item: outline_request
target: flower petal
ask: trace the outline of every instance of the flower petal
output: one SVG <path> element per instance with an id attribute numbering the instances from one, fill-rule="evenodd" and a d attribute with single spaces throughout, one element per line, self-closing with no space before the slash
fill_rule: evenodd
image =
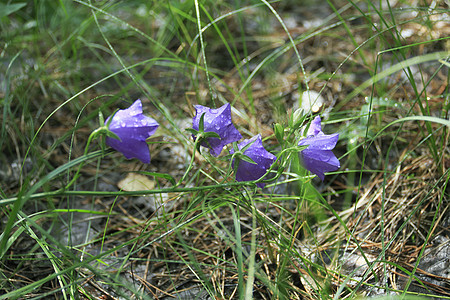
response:
<path id="1" fill-rule="evenodd" d="M 143 115 L 139 115 L 134 117 L 133 119 L 128 119 L 122 120 L 121 126 L 114 128 L 110 127 L 110 130 L 116 134 L 120 137 L 123 136 L 135 139 L 140 141 L 144 141 L 155 133 L 159 125 L 155 120 L 149 117 Z"/>
<path id="2" fill-rule="evenodd" d="M 307 132 L 307 136 L 314 136 L 322 132 L 321 125 L 321 120 L 320 116 L 316 116 L 310 124 L 310 126 Z"/>
<path id="3" fill-rule="evenodd" d="M 317 134 L 319 135 L 307 137 L 299 141 L 298 145 L 300 146 L 309 145 L 308 149 L 309 148 L 313 148 L 319 150 L 331 150 L 335 147 L 339 137 L 339 134 L 337 133 L 329 135 L 326 135 L 322 133 Z"/>
<path id="4" fill-rule="evenodd" d="M 307 170 L 318 176 L 323 182 L 324 179 L 324 173 L 338 170 L 340 167 L 340 163 L 332 151 L 328 150 L 312 150 L 306 149 L 301 152 L 301 156 L 302 162 Z"/>
<path id="5" fill-rule="evenodd" d="M 116 139 L 112 138 L 107 138 L 105 143 L 109 146 L 122 153 L 127 159 L 136 158 L 146 164 L 150 163 L 151 158 L 149 149 L 147 143 L 144 141 L 140 141 L 130 138 L 124 138 L 122 137 L 120 141 Z"/>
<path id="6" fill-rule="evenodd" d="M 113 129 L 117 128 L 124 127 L 125 122 L 129 120 L 132 120 L 134 116 L 141 114 L 142 114 L 142 103 L 140 99 L 137 99 L 129 108 L 117 111 L 115 115 L 113 116 L 113 120 L 111 121 L 109 129 Z M 106 120 L 105 124 L 107 124 L 108 120 L 112 117 L 111 116 Z"/>

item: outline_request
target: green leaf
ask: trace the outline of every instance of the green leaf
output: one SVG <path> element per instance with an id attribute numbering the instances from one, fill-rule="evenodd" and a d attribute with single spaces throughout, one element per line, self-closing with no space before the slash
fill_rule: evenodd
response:
<path id="1" fill-rule="evenodd" d="M 346 103 L 355 97 L 374 84 L 390 75 L 414 65 L 415 65 L 431 61 L 439 61 L 445 59 L 449 56 L 450 52 L 448 51 L 443 51 L 439 52 L 436 52 L 410 58 L 400 62 L 388 68 L 373 76 L 361 84 L 350 93 L 348 95 L 341 103 Z"/>
<path id="2" fill-rule="evenodd" d="M 298 109 L 294 111 L 292 117 L 293 123 L 292 127 L 294 130 L 298 128 L 304 121 L 305 118 L 304 111 L 302 108 L 298 108 Z"/>
<path id="3" fill-rule="evenodd" d="M 20 2 L 22 3 L 10 4 L 4 4 L 0 3 L 0 18 L 3 17 L 4 17 L 19 10 L 25 6 L 26 6 L 26 3 Z"/>
<path id="4" fill-rule="evenodd" d="M 284 129 L 282 125 L 278 123 L 275 123 L 274 126 L 274 133 L 277 139 L 280 144 L 283 142 L 284 136 Z"/>
<path id="5" fill-rule="evenodd" d="M 199 132 L 204 132 L 204 119 L 205 113 L 203 113 L 200 118 L 199 125 Z"/>
<path id="6" fill-rule="evenodd" d="M 186 131 L 194 135 L 195 136 L 197 136 L 199 133 L 200 132 L 192 128 L 188 128 L 184 130 L 186 130 Z"/>
<path id="7" fill-rule="evenodd" d="M 242 154 L 238 156 L 239 159 L 247 162 L 253 164 L 258 164 L 249 157 L 246 155 Z"/>
<path id="8" fill-rule="evenodd" d="M 99 126 L 104 126 L 105 121 L 104 118 L 103 114 L 100 110 L 98 114 L 99 118 L 99 124 L 100 122 Z"/>
<path id="9" fill-rule="evenodd" d="M 165 179 L 169 181 L 174 185 L 176 184 L 176 182 L 174 178 L 171 175 L 167 174 L 153 172 L 149 172 L 141 171 L 143 172 L 138 172 L 141 174 L 151 176 L 157 177 Z"/>
<path id="10" fill-rule="evenodd" d="M 220 135 L 215 132 L 204 132 L 203 135 L 204 138 L 220 138 Z"/>
<path id="11" fill-rule="evenodd" d="M 240 151 L 242 153 L 244 153 L 247 149 L 251 147 L 252 144 L 256 142 L 256 140 L 252 141 L 251 143 L 249 143 L 243 147 Z"/>
<path id="12" fill-rule="evenodd" d="M 240 151 L 238 147 L 238 146 L 237 142 L 233 142 L 232 145 L 234 152 L 236 153 Z"/>
<path id="13" fill-rule="evenodd" d="M 106 125 L 107 128 L 109 128 L 112 121 L 115 115 L 119 110 L 120 109 L 116 109 L 109 119 Z"/>
<path id="14" fill-rule="evenodd" d="M 376 137 L 389 127 L 397 123 L 409 121 L 420 121 L 436 123 L 441 124 L 445 126 L 449 126 L 450 128 L 450 120 L 445 119 L 436 117 L 426 116 L 408 116 L 410 117 L 406 117 L 393 121 L 381 129 L 376 135 Z"/>
<path id="15" fill-rule="evenodd" d="M 118 136 L 114 133 L 108 130 L 107 129 L 106 134 L 107 136 L 118 140 L 121 140 L 119 136 Z"/>
<path id="16" fill-rule="evenodd" d="M 65 172 L 71 168 L 85 162 L 98 157 L 101 157 L 105 154 L 101 151 L 95 151 L 82 156 L 67 163 L 62 165 L 48 173 L 44 176 L 31 187 L 27 192 L 20 192 L 9 214 L 9 218 L 6 224 L 3 228 L 3 233 L 1 236 L 0 245 L 0 249 L 6 249 L 11 232 L 14 225 L 17 219 L 19 212 L 25 203 L 25 202 L 29 200 L 33 194 L 45 184 L 49 182 L 61 174 Z M 2 259 L 6 251 L 0 251 L 0 259 Z"/>

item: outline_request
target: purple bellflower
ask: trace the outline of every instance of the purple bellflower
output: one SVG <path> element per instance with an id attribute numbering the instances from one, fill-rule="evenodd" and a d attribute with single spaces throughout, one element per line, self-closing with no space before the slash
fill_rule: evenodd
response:
<path id="1" fill-rule="evenodd" d="M 338 170 L 340 167 L 340 163 L 331 150 L 335 147 L 339 137 L 338 133 L 327 135 L 322 132 L 321 125 L 321 120 L 318 115 L 311 123 L 309 129 L 308 129 L 306 138 L 299 141 L 298 146 L 308 146 L 306 149 L 302 150 L 300 154 L 302 162 L 305 168 L 317 176 L 323 181 L 325 175 L 323 173 Z"/>
<path id="2" fill-rule="evenodd" d="M 252 144 L 242 153 L 247 156 L 253 160 L 256 164 L 251 163 L 240 159 L 236 172 L 236 181 L 249 181 L 256 180 L 262 177 L 267 171 L 277 158 L 265 149 L 262 144 L 261 135 L 259 134 L 249 139 L 247 139 L 238 144 L 238 149 L 241 150 L 247 145 Z M 259 182 L 255 184 L 262 189 L 264 187 L 265 183 Z M 235 150 L 231 149 L 230 153 L 233 154 Z M 232 163 L 234 169 L 234 160 Z"/>
<path id="3" fill-rule="evenodd" d="M 201 145 L 209 148 L 212 155 L 217 157 L 221 152 L 224 146 L 230 143 L 240 140 L 242 136 L 232 123 L 231 116 L 231 108 L 230 104 L 226 104 L 221 107 L 216 109 L 211 109 L 207 107 L 199 105 L 195 105 L 196 113 L 195 117 L 193 119 L 193 129 L 198 131 L 201 117 L 204 113 L 204 125 L 203 132 L 216 132 L 221 138 L 213 137 L 207 138 Z"/>
<path id="4" fill-rule="evenodd" d="M 110 121 L 108 130 L 117 135 L 119 139 L 108 137 L 106 139 L 106 144 L 109 146 L 122 153 L 127 159 L 136 158 L 140 160 L 144 163 L 150 163 L 150 152 L 146 140 L 148 138 L 155 133 L 159 125 L 153 118 L 143 115 L 141 100 L 137 99 L 129 108 L 123 110 L 119 110 L 112 116 L 111 116 L 106 120 L 105 125 L 107 125 Z"/>

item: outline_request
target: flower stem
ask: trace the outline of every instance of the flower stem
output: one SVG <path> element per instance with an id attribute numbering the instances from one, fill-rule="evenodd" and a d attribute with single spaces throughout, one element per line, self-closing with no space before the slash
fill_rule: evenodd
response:
<path id="1" fill-rule="evenodd" d="M 197 135 L 194 142 L 193 152 L 191 158 L 191 160 L 188 167 L 180 180 L 176 183 L 175 187 L 178 187 L 185 179 L 191 170 L 192 170 L 195 158 L 195 156 L 198 146 L 199 141 L 201 137 L 201 135 Z"/>
<path id="2" fill-rule="evenodd" d="M 108 129 L 104 126 L 102 126 L 93 131 L 88 138 L 85 148 L 84 155 L 87 155 L 91 141 L 99 135 L 104 133 Z M 75 183 L 75 182 L 78 178 L 82 167 L 84 166 L 85 162 L 82 162 L 78 167 L 77 171 L 71 180 L 65 187 L 64 189 L 66 190 Z"/>

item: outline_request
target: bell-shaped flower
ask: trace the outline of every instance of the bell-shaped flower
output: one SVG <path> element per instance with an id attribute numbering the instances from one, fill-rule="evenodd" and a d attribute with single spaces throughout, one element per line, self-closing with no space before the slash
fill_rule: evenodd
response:
<path id="1" fill-rule="evenodd" d="M 323 181 L 326 172 L 335 171 L 340 168 L 340 163 L 331 150 L 335 147 L 339 137 L 338 133 L 327 135 L 322 132 L 321 125 L 321 120 L 318 115 L 311 123 L 309 129 L 308 129 L 306 138 L 299 141 L 298 146 L 309 146 L 301 151 L 300 154 L 302 163 L 306 169 L 316 175 Z"/>
<path id="2" fill-rule="evenodd" d="M 265 149 L 262 144 L 261 135 L 258 134 L 250 139 L 247 139 L 238 144 L 238 149 L 241 150 L 248 145 L 250 146 L 244 150 L 243 154 L 251 159 L 254 163 L 250 162 L 240 159 L 236 170 L 236 181 L 249 181 L 256 180 L 264 176 L 276 159 L 276 157 Z M 265 185 L 262 181 L 255 184 L 261 188 Z M 234 169 L 235 160 L 233 160 L 232 165 Z M 230 153 L 233 154 L 235 150 L 231 149 Z"/>
<path id="3" fill-rule="evenodd" d="M 231 116 L 231 108 L 230 104 L 226 104 L 221 107 L 216 109 L 211 109 L 201 105 L 195 105 L 196 113 L 195 117 L 193 119 L 193 124 L 192 128 L 197 131 L 199 131 L 201 117 L 204 115 L 203 124 L 203 132 L 214 132 L 218 134 L 220 138 L 214 137 L 210 137 L 201 143 L 202 146 L 209 148 L 212 155 L 217 157 L 221 152 L 224 146 L 230 143 L 240 140 L 242 136 L 232 123 Z"/>
<path id="4" fill-rule="evenodd" d="M 137 99 L 128 109 L 119 110 L 105 121 L 105 125 L 109 125 L 108 130 L 115 134 L 119 139 L 108 136 L 105 141 L 107 145 L 122 153 L 127 159 L 136 158 L 140 160 L 144 163 L 150 163 L 150 152 L 147 144 L 146 139 L 153 135 L 157 129 L 159 125 L 153 118 L 143 115 L 141 100 Z"/>

